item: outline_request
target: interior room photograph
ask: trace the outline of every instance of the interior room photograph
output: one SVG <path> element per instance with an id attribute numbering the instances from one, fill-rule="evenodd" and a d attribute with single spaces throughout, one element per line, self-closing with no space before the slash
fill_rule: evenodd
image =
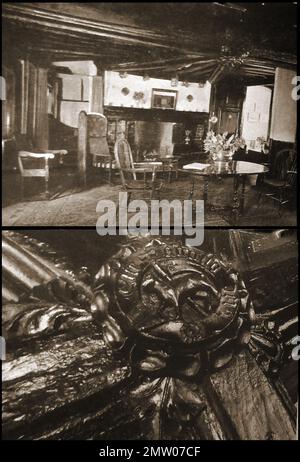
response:
<path id="1" fill-rule="evenodd" d="M 126 191 L 129 199 L 204 200 L 206 226 L 291 226 L 296 224 L 296 194 L 297 174 L 296 149 L 297 59 L 296 54 L 297 2 L 237 3 L 104 3 L 17 3 L 2 3 L 3 64 L 2 71 L 2 136 L 3 226 L 95 226 L 97 219 L 96 205 L 100 199 L 109 199 L 118 202 L 119 192 Z"/>

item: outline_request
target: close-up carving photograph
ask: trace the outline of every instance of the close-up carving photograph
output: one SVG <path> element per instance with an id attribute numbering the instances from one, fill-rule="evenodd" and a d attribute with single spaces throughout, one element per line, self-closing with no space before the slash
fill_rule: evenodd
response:
<path id="1" fill-rule="evenodd" d="M 247 441 L 250 449 L 258 443 L 275 449 L 281 440 L 292 446 L 298 439 L 298 363 L 300 356 L 300 339 L 298 327 L 297 128 L 297 104 L 300 86 L 297 71 L 297 2 L 8 2 L 2 2 L 2 72 L 0 81 L 2 116 L 2 313 L 1 356 L 2 440 L 10 449 L 40 460 L 50 443 L 49 455 L 56 458 L 66 445 L 68 458 L 79 457 L 82 446 L 85 459 L 104 457 L 133 460 L 143 457 L 209 457 L 219 451 L 234 451 L 240 441 Z"/>
<path id="2" fill-rule="evenodd" d="M 93 230 L 71 230 L 3 231 L 3 334 L 7 343 L 6 359 L 2 371 L 3 400 L 2 429 L 6 439 L 132 439 L 161 440 L 294 439 L 296 434 L 297 386 L 297 362 L 294 357 L 293 339 L 297 333 L 297 238 L 295 230 L 279 229 L 275 231 L 213 230 L 206 230 L 204 242 L 199 248 L 186 246 L 181 237 L 117 236 L 98 237 Z"/>

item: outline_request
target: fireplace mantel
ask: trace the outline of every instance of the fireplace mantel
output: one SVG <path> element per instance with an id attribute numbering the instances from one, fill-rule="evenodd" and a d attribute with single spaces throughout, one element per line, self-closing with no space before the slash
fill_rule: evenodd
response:
<path id="1" fill-rule="evenodd" d="M 104 106 L 104 114 L 109 118 L 124 119 L 129 121 L 133 120 L 138 121 L 156 121 L 176 123 L 190 123 L 194 124 L 201 123 L 205 124 L 208 122 L 208 118 L 209 114 L 205 112 L 201 112 L 179 111 L 167 109 L 150 109 L 134 108 L 130 108 L 111 106 Z"/>

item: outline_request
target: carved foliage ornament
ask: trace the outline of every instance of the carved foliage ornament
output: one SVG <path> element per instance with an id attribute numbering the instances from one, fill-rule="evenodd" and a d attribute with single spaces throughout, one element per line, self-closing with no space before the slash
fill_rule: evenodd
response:
<path id="1" fill-rule="evenodd" d="M 251 321 L 254 315 L 247 291 L 238 274 L 217 257 L 199 250 L 186 247 L 180 244 L 158 240 L 147 240 L 139 238 L 131 241 L 130 245 L 124 246 L 115 257 L 102 266 L 96 277 L 94 291 L 95 297 L 91 305 L 92 315 L 103 331 L 104 339 L 109 347 L 118 351 L 127 351 L 130 356 L 133 370 L 140 372 L 180 376 L 195 376 L 205 371 L 218 369 L 229 362 L 233 354 L 249 337 Z"/>

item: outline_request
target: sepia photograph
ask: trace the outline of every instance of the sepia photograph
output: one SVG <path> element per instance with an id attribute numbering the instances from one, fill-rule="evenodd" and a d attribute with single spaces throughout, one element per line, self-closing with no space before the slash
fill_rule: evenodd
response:
<path id="1" fill-rule="evenodd" d="M 295 230 L 206 230 L 204 243 L 199 247 L 186 246 L 181 237 L 121 236 L 98 237 L 93 230 L 62 230 L 3 231 L 3 334 L 6 340 L 6 357 L 2 369 L 2 430 L 4 439 L 169 440 L 292 440 L 296 438 L 298 371 L 296 344 L 298 307 L 297 236 Z"/>
<path id="2" fill-rule="evenodd" d="M 2 73 L 0 81 L 2 116 L 2 316 L 1 354 L 2 376 L 2 441 L 33 441 L 35 449 L 22 453 L 41 459 L 47 451 L 35 441 L 72 441 L 66 457 L 78 456 L 76 440 L 85 446 L 84 457 L 112 457 L 129 460 L 147 456 L 199 456 L 210 446 L 229 449 L 228 441 L 260 441 L 274 448 L 273 441 L 298 441 L 298 363 L 300 356 L 298 322 L 297 135 L 297 104 L 300 86 L 297 70 L 297 2 L 2 2 Z M 48 456 L 61 456 L 60 449 Z"/>
<path id="3" fill-rule="evenodd" d="M 297 2 L 239 3 L 112 3 L 12 3 L 4 2 L 2 15 L 3 45 L 3 76 L 6 86 L 6 98 L 3 102 L 2 151 L 3 185 L 3 226 L 95 226 L 97 218 L 96 209 L 98 201 L 107 199 L 118 203 L 120 191 L 126 191 L 135 199 L 152 200 L 205 200 L 205 225 L 210 226 L 296 226 L 296 185 L 297 181 L 296 144 L 297 57 L 296 48 Z"/>

